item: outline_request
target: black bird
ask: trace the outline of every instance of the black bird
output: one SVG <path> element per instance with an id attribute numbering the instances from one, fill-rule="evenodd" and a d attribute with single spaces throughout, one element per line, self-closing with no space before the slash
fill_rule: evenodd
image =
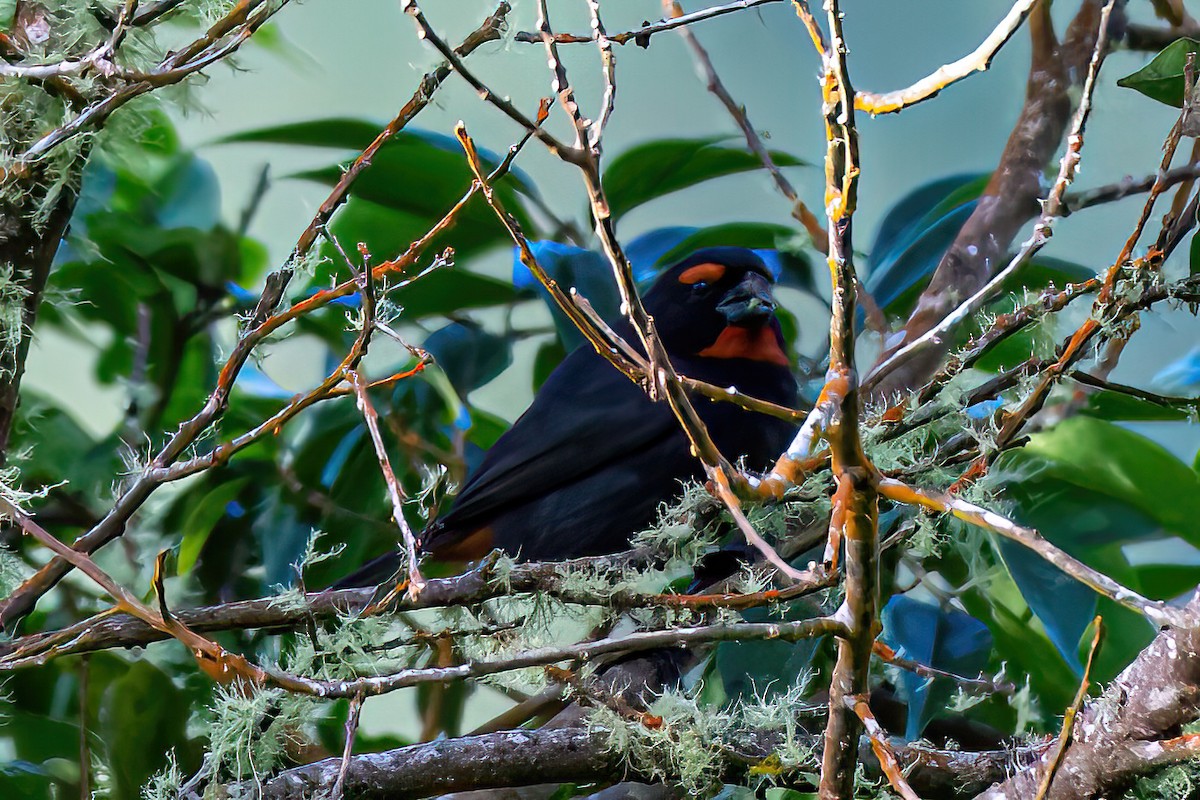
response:
<path id="1" fill-rule="evenodd" d="M 703 477 L 703 470 L 667 403 L 653 401 L 586 343 L 569 354 L 544 383 L 530 407 L 485 455 L 447 511 L 421 533 L 421 547 L 439 560 L 469 561 L 498 548 L 522 560 L 552 560 L 617 552 L 627 547 L 631 535 L 653 523 L 658 505 L 678 494 L 682 482 Z M 734 247 L 703 248 L 664 272 L 644 297 L 644 306 L 654 319 L 660 338 L 678 373 L 790 407 L 797 403 L 797 386 L 789 364 L 771 290 L 772 278 L 763 260 L 750 250 Z M 733 404 L 696 398 L 697 411 L 719 449 L 730 459 L 744 458 L 751 469 L 767 468 L 787 445 L 796 428 L 789 422 L 744 410 Z M 338 585 L 369 586 L 388 578 L 399 567 L 399 554 L 392 552 L 372 561 Z M 632 326 L 623 318 L 613 328 L 637 347 Z"/>

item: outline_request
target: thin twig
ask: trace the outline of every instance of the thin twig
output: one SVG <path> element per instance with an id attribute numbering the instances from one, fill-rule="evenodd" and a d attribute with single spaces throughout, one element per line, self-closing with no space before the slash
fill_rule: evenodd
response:
<path id="1" fill-rule="evenodd" d="M 883 772 L 892 788 L 904 800 L 921 800 L 909 784 L 897 759 L 888 741 L 887 735 L 874 716 L 865 697 L 846 698 L 847 703 L 863 724 L 866 733 Z"/>
<path id="2" fill-rule="evenodd" d="M 878 639 L 873 645 L 873 654 L 886 663 L 928 679 L 941 678 L 951 680 L 959 685 L 975 691 L 991 694 L 1003 694 L 1014 695 L 1018 688 L 1010 682 L 990 679 L 982 676 L 972 678 L 939 669 L 899 655 L 890 647 Z"/>
<path id="3" fill-rule="evenodd" d="M 1120 200 L 1132 195 L 1151 191 L 1160 181 L 1168 187 L 1173 186 L 1200 178 L 1200 164 L 1195 163 L 1169 170 L 1164 174 L 1157 173 L 1137 179 L 1127 177 L 1121 181 L 1087 190 L 1067 194 L 1063 201 L 1062 214 L 1066 216 L 1091 207 Z"/>
<path id="4" fill-rule="evenodd" d="M 1053 750 L 1048 756 L 1049 760 L 1034 800 L 1045 800 L 1062 760 L 1063 755 L 1071 739 L 1075 720 L 1086 698 L 1091 683 L 1090 675 L 1103 634 L 1103 618 L 1098 616 L 1093 619 L 1094 632 L 1080 685 L 1072 702 L 1064 714 L 1063 722 Z M 1047 756 L 1043 756 L 1044 762 Z"/>
<path id="5" fill-rule="evenodd" d="M 419 37 L 431 43 L 452 66 L 454 70 L 478 93 L 481 99 L 497 108 L 514 122 L 538 138 L 551 152 L 569 163 L 577 163 L 582 156 L 578 148 L 572 148 L 565 145 L 545 130 L 542 126 L 517 109 L 508 99 L 496 94 L 473 73 L 458 56 L 432 28 L 415 0 L 401 0 L 401 7 L 416 23 Z"/>
<path id="6" fill-rule="evenodd" d="M 1156 626 L 1172 625 L 1179 626 L 1188 624 L 1188 618 L 1177 609 L 1162 601 L 1153 601 L 1122 585 L 1102 573 L 1087 566 L 1048 541 L 1036 530 L 1022 526 L 994 512 L 968 502 L 954 495 L 917 488 L 895 479 L 884 477 L 879 482 L 879 494 L 893 501 L 952 515 L 956 518 L 1014 541 L 1033 551 L 1063 572 L 1118 604 L 1135 611 Z"/>
<path id="7" fill-rule="evenodd" d="M 824 249 L 827 237 L 824 227 L 816 216 L 799 197 L 797 191 L 778 166 L 749 119 L 745 106 L 734 99 L 717 73 L 708 53 L 688 27 L 682 27 L 677 30 L 685 43 L 691 50 L 709 91 L 721 102 L 740 129 L 750 149 L 758 158 L 771 177 L 777 189 L 791 203 L 791 214 L 807 231 L 815 247 Z M 676 19 L 684 15 L 677 0 L 663 0 L 664 11 Z"/>
<path id="8" fill-rule="evenodd" d="M 383 475 L 388 488 L 393 518 L 401 533 L 406 555 L 407 577 L 407 591 L 410 598 L 418 595 L 427 583 L 419 571 L 419 558 L 416 538 L 404 514 L 405 494 L 393 469 L 379 428 L 378 415 L 369 397 L 366 382 L 357 370 L 349 373 L 349 380 L 356 394 L 358 407 L 364 419 Z"/>
<path id="9" fill-rule="evenodd" d="M 723 5 L 710 7 L 683 15 L 664 19 L 654 23 L 647 23 L 640 28 L 608 36 L 609 40 L 622 46 L 631 40 L 644 46 L 654 34 L 679 28 L 705 20 L 759 6 L 782 1 L 783 0 L 737 0 Z M 560 44 L 588 43 L 596 40 L 596 35 L 582 35 L 566 33 L 553 34 L 553 43 Z M 541 43 L 545 40 L 539 31 L 520 31 L 515 34 L 515 41 L 525 43 Z"/>
<path id="10" fill-rule="evenodd" d="M 353 747 L 357 732 L 364 698 L 362 694 L 358 694 L 351 698 L 346 722 L 344 727 L 345 737 L 341 763 L 336 780 L 329 794 L 330 800 L 342 800 L 347 776 L 353 753 Z"/>

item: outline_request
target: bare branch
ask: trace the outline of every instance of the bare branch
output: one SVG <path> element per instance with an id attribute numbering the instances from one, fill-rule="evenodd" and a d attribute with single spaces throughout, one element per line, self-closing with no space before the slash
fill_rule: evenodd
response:
<path id="1" fill-rule="evenodd" d="M 419 595 L 426 583 L 419 569 L 419 558 L 416 538 L 404 515 L 404 492 L 391 465 L 379 426 L 378 415 L 370 400 L 364 380 L 358 371 L 349 373 L 349 379 L 357 398 L 357 403 L 366 423 L 377 458 L 387 486 L 392 506 L 393 519 L 400 530 L 406 555 L 407 579 L 407 593 L 411 598 Z M 364 320 L 364 330 L 370 325 L 370 320 Z"/>
<path id="2" fill-rule="evenodd" d="M 1091 684 L 1091 671 L 1103 634 L 1103 618 L 1098 616 L 1093 619 L 1094 632 L 1080 685 L 1074 699 L 1064 715 L 1063 723 L 1048 764 L 1034 800 L 1044 800 L 1052 784 L 1062 760 L 1062 756 L 1070 741 L 1075 720 L 1083 704 Z"/>
<path id="3" fill-rule="evenodd" d="M 610 748 L 610 732 L 598 728 L 564 727 L 502 732 L 423 743 L 386 752 L 351 757 L 345 785 L 348 795 L 363 800 L 408 800 L 463 791 L 554 783 L 605 783 L 654 778 L 626 760 L 620 752 Z M 1004 777 L 1014 762 L 1023 763 L 1041 752 L 1030 747 L 976 753 L 937 750 L 911 745 L 894 749 L 910 784 L 930 797 L 949 797 L 978 790 Z M 336 781 L 341 759 L 332 758 L 282 772 L 261 785 L 263 800 L 314 800 L 325 795 Z M 723 747 L 721 779 L 732 782 L 744 780 L 749 770 L 772 754 L 774 736 L 748 730 Z M 785 785 L 811 790 L 802 775 L 785 772 L 775 777 Z M 260 788 L 249 784 L 228 786 L 231 795 Z M 801 736 L 800 745 L 817 746 L 817 737 Z M 861 751 L 869 762 L 870 745 L 864 741 Z M 201 800 L 199 793 L 184 794 L 183 800 Z"/>
<path id="4" fill-rule="evenodd" d="M 686 14 L 649 23 L 638 29 L 611 35 L 607 38 L 614 43 L 623 45 L 632 40 L 636 43 L 645 45 L 654 34 L 679 28 L 701 21 L 718 17 L 727 14 L 759 6 L 782 1 L 783 0 L 736 0 L 723 5 L 710 7 Z M 559 44 L 588 43 L 596 40 L 595 32 L 591 35 L 581 35 L 565 33 L 553 34 L 553 43 Z M 515 41 L 526 43 L 543 43 L 544 39 L 541 32 L 532 32 L 520 31 L 515 36 Z"/>
<path id="5" fill-rule="evenodd" d="M 565 603 L 622 609 L 641 608 L 672 608 L 698 611 L 721 608 L 740 610 L 783 603 L 833 585 L 834 575 L 816 574 L 810 582 L 747 594 L 728 593 L 695 595 L 618 591 L 602 593 L 572 587 L 570 576 L 578 572 L 616 581 L 625 569 L 662 567 L 664 561 L 642 550 L 637 551 L 558 562 L 544 562 L 509 565 L 502 578 L 496 569 L 496 555 L 483 560 L 476 568 L 452 577 L 426 579 L 425 587 L 416 598 L 400 594 L 381 604 L 376 588 L 349 589 L 311 593 L 292 601 L 274 597 L 175 611 L 175 618 L 198 633 L 254 629 L 275 632 L 294 630 L 310 623 L 363 614 L 370 610 L 391 613 L 422 609 L 473 605 L 496 597 L 532 594 L 554 598 Z M 0 644 L 0 671 L 43 665 L 53 658 L 114 648 L 140 647 L 169 638 L 168 634 L 129 614 L 106 612 L 57 631 L 32 634 Z"/>
<path id="6" fill-rule="evenodd" d="M 874 115 L 894 113 L 936 96 L 940 91 L 977 72 L 986 71 L 997 53 L 1013 36 L 1040 0 L 1017 0 L 1006 16 L 975 50 L 957 61 L 947 64 L 906 88 L 885 93 L 858 92 L 855 97 L 855 105 L 857 109 Z"/>
<path id="7" fill-rule="evenodd" d="M 980 507 L 953 495 L 934 492 L 909 486 L 893 478 L 882 478 L 879 483 L 880 494 L 893 501 L 950 514 L 956 518 L 1014 541 L 1033 551 L 1063 572 L 1117 603 L 1138 613 L 1157 626 L 1170 625 L 1185 626 L 1189 620 L 1179 610 L 1162 601 L 1152 601 L 1080 562 L 1045 539 L 1035 530 L 1021 526 L 996 513 Z"/>
<path id="8" fill-rule="evenodd" d="M 904 800 L 921 800 L 908 782 L 885 732 L 875 718 L 866 699 L 860 698 L 847 698 L 846 701 L 863 724 L 866 735 L 886 777 L 893 790 Z"/>

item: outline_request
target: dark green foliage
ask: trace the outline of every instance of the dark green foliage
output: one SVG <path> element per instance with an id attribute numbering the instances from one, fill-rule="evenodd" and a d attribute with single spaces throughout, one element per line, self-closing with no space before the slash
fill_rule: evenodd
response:
<path id="1" fill-rule="evenodd" d="M 1188 56 L 1200 52 L 1200 42 L 1187 38 L 1181 38 L 1169 45 L 1160 52 L 1146 65 L 1137 71 L 1117 81 L 1119 86 L 1135 89 L 1150 98 L 1171 106 L 1179 107 L 1183 105 L 1185 86 L 1185 68 Z"/>
<path id="2" fill-rule="evenodd" d="M 614 216 L 619 216 L 642 204 L 671 193 L 708 180 L 740 172 L 762 168 L 761 161 L 741 145 L 722 136 L 696 139 L 677 139 L 653 141 L 630 149 L 612 159 L 603 174 L 606 193 Z M 773 152 L 772 157 L 778 167 L 802 166 L 805 161 L 785 153 Z"/>

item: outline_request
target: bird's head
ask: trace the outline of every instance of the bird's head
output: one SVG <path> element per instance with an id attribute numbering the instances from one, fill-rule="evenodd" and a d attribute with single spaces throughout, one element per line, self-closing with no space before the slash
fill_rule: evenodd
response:
<path id="1" fill-rule="evenodd" d="M 696 356 L 720 359 L 736 358 L 767 362 L 785 366 L 789 364 L 779 323 L 775 313 L 777 303 L 772 293 L 773 279 L 764 261 L 751 250 L 738 247 L 713 247 L 699 250 L 670 268 L 660 276 L 644 298 L 646 309 L 654 318 L 659 335 L 668 352 L 678 356 Z"/>

